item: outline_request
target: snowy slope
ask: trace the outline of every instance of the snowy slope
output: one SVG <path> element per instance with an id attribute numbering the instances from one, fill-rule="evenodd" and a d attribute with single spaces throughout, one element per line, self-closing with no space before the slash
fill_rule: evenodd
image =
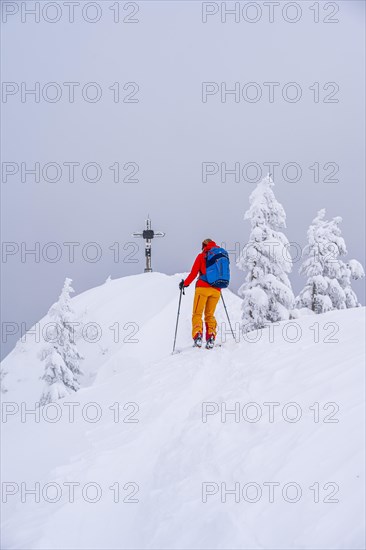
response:
<path id="1" fill-rule="evenodd" d="M 190 321 L 193 287 L 183 296 L 178 341 L 182 354 L 171 355 L 179 292 L 176 286 L 181 277 L 152 273 L 115 280 L 73 298 L 73 305 L 81 324 L 99 323 L 101 335 L 99 341 L 92 344 L 79 336 L 78 347 L 84 356 L 82 389 L 66 401 L 76 404 L 74 422 L 70 422 L 70 404 L 49 408 L 49 418 L 58 412 L 61 417 L 57 422 L 29 416 L 22 422 L 20 411 L 2 420 L 2 476 L 10 493 L 2 507 L 2 547 L 34 549 L 111 548 L 199 549 L 284 548 L 364 548 L 364 308 L 301 317 L 291 324 L 280 323 L 271 334 L 268 329 L 234 343 L 229 334 L 224 345 L 211 351 L 190 348 Z M 30 409 L 39 398 L 44 384 L 39 379 L 44 369 L 38 355 L 44 344 L 29 337 L 4 360 L 6 393 L 2 401 L 13 402 L 21 409 L 23 400 Z M 234 325 L 239 321 L 241 300 L 227 290 L 224 297 Z M 40 503 L 24 491 L 40 483 Z M 218 305 L 218 323 L 225 323 L 224 307 Z M 70 502 L 69 482 L 76 482 L 74 502 Z M 120 324 L 120 339 L 109 327 Z M 97 422 L 90 422 L 97 410 L 102 416 Z M 96 496 L 96 487 L 100 493 L 98 502 L 87 502 Z M 239 414 L 224 414 L 225 407 Z M 237 494 L 224 494 L 225 487 Z M 44 318 L 39 325 L 44 326 L 50 319 Z M 119 419 L 114 416 L 119 402 Z"/>

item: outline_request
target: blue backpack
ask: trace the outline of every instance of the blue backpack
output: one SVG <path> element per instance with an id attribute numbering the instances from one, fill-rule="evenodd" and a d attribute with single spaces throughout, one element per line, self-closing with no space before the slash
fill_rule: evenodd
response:
<path id="1" fill-rule="evenodd" d="M 230 266 L 229 255 L 225 249 L 218 247 L 214 247 L 207 251 L 205 256 L 206 264 L 206 274 L 199 277 L 202 280 L 208 282 L 211 286 L 219 288 L 224 288 L 228 287 L 230 279 Z"/>

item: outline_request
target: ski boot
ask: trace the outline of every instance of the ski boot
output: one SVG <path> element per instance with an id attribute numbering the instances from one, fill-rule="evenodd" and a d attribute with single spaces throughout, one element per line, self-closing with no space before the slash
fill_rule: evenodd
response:
<path id="1" fill-rule="evenodd" d="M 197 333 L 194 338 L 194 347 L 202 348 L 202 335 L 201 333 Z"/>
<path id="2" fill-rule="evenodd" d="M 214 347 L 215 339 L 214 335 L 212 333 L 208 338 L 206 342 L 206 349 L 212 349 Z"/>

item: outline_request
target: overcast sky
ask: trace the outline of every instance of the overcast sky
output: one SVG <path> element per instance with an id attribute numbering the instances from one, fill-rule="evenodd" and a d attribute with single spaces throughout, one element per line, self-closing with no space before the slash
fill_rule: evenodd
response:
<path id="1" fill-rule="evenodd" d="M 9 254 L 3 259 L 2 320 L 31 325 L 42 317 L 59 295 L 65 277 L 72 277 L 76 294 L 103 283 L 109 275 L 115 278 L 144 271 L 143 243 L 131 237 L 131 233 L 142 229 L 148 212 L 155 229 L 166 232 L 166 236 L 153 242 L 153 269 L 170 274 L 189 270 L 204 238 L 210 237 L 231 250 L 246 244 L 251 226 L 243 218 L 256 178 L 267 175 L 266 163 L 280 163 L 274 169 L 275 193 L 287 212 L 287 239 L 304 247 L 308 226 L 320 208 L 326 208 L 327 216 L 343 216 L 342 228 L 349 255 L 364 263 L 365 146 L 364 137 L 364 2 L 282 2 L 272 7 L 273 23 L 267 6 L 260 2 L 240 2 L 237 15 L 220 13 L 221 2 L 121 2 L 119 15 L 114 2 L 104 1 L 83 11 L 76 5 L 73 23 L 63 1 L 41 13 L 39 23 L 21 10 L 21 3 L 3 1 L 2 80 L 7 83 L 2 105 L 2 239 Z M 246 276 L 232 265 L 232 288 L 235 292 Z M 306 281 L 298 275 L 298 260 L 291 278 L 296 295 Z M 21 256 L 21 249 L 40 247 L 40 258 Z M 20 333 L 3 343 L 3 356 L 13 348 Z M 40 164 L 40 182 L 23 169 L 33 167 Z M 365 299 L 362 281 L 353 285 L 363 305 Z M 87 163 L 97 163 L 102 173 L 99 181 L 90 181 L 97 173 L 92 164 L 81 172 Z M 239 180 L 221 170 L 221 164 L 228 169 L 240 168 Z M 20 94 L 39 85 L 40 96 Z M 202 163 L 213 173 L 202 182 Z M 80 244 L 74 247 L 75 261 L 70 261 L 71 242 Z M 98 247 L 100 260 L 91 262 Z M 69 172 L 74 161 L 74 182 Z M 73 87 L 75 102 L 68 101 Z M 236 88 L 237 94 L 220 94 Z M 119 242 L 120 259 L 115 257 L 117 246 Z M 93 102 L 96 93 L 102 94 L 99 101 Z M 53 263 L 56 252 L 62 257 Z M 228 10 L 236 5 L 228 1 Z"/>

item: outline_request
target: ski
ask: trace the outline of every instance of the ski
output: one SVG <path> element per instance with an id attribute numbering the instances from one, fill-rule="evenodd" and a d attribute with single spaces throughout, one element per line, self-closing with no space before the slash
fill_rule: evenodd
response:
<path id="1" fill-rule="evenodd" d="M 195 349 L 207 349 L 211 350 L 212 349 L 219 348 L 223 347 L 223 344 L 215 344 L 213 348 L 206 348 L 206 346 L 199 347 L 195 345 L 194 345 L 180 349 L 176 349 L 172 355 L 180 354 L 187 351 Z"/>

